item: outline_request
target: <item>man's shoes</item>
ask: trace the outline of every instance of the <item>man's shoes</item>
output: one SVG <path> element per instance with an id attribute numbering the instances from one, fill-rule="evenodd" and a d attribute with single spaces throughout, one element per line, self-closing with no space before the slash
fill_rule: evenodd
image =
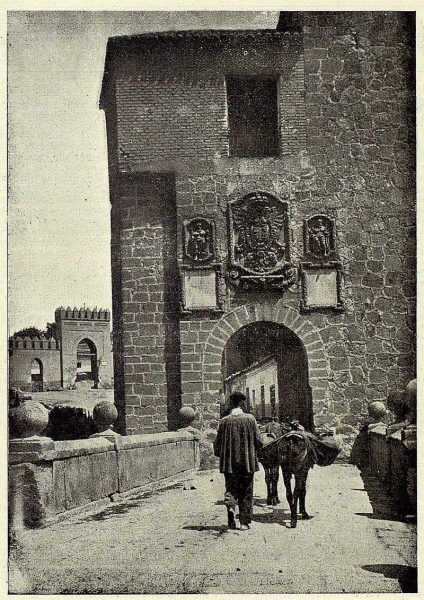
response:
<path id="1" fill-rule="evenodd" d="M 236 524 L 234 512 L 233 510 L 229 509 L 227 515 L 228 513 L 228 528 L 231 529 L 236 529 Z"/>
<path id="2" fill-rule="evenodd" d="M 249 530 L 250 528 L 250 526 L 246 524 L 241 524 L 240 526 L 240 530 L 245 531 L 245 530 Z"/>

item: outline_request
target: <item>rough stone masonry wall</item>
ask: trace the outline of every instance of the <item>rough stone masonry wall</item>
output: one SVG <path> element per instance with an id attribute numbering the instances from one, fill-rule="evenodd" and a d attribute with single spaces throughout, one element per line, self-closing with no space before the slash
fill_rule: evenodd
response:
<path id="1" fill-rule="evenodd" d="M 340 252 L 344 263 L 347 312 L 338 334 L 338 353 L 330 363 L 340 398 L 353 402 L 386 399 L 389 393 L 404 388 L 415 372 L 415 170 L 414 26 L 411 16 L 406 13 L 342 13 L 338 14 L 308 14 L 305 23 L 305 71 L 308 150 L 312 165 L 316 168 L 316 192 L 298 197 L 299 211 L 334 207 L 337 218 Z"/>
<path id="2" fill-rule="evenodd" d="M 180 174 L 177 181 L 177 192 L 180 227 L 183 219 L 200 214 L 214 217 L 217 227 L 218 258 L 225 263 L 227 250 L 226 219 L 228 201 L 258 189 L 277 195 L 290 203 L 292 235 L 292 258 L 297 265 L 302 256 L 302 220 L 322 211 L 336 219 L 338 246 L 344 269 L 346 313 L 339 315 L 312 314 L 302 317 L 306 330 L 318 332 L 324 346 L 320 358 L 325 360 L 327 386 L 322 380 L 313 386 L 315 424 L 335 427 L 337 433 L 351 438 L 357 431 L 368 402 L 387 399 L 388 394 L 403 388 L 415 373 L 415 238 L 414 233 L 415 215 L 413 91 L 410 75 L 413 69 L 410 32 L 404 15 L 392 15 L 363 19 L 346 27 L 347 18 L 332 23 L 328 15 L 307 17 L 305 32 L 305 103 L 308 156 L 303 155 L 301 161 L 285 161 L 284 168 L 276 161 L 241 161 L 234 168 L 221 166 L 220 171 L 201 176 Z M 215 319 L 189 320 L 181 322 L 183 403 L 196 405 L 200 418 L 211 418 L 221 385 L 218 354 L 233 331 L 224 318 L 216 327 Z M 229 290 L 226 310 L 253 303 L 275 315 L 278 299 L 270 295 L 241 295 Z M 299 298 L 289 293 L 283 297 L 284 305 L 298 311 Z M 203 394 L 195 393 L 202 374 Z M 309 355 L 310 370 L 316 359 Z M 243 319 L 234 312 L 238 326 Z M 322 360 L 314 364 L 323 370 Z M 205 351 L 205 340 L 212 344 Z M 199 357 L 203 350 L 204 362 Z"/>

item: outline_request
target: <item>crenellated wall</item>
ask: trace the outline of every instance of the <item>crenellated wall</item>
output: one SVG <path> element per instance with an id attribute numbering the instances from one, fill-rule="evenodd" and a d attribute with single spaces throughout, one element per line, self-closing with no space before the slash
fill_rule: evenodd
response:
<path id="1" fill-rule="evenodd" d="M 42 365 L 44 389 L 58 389 L 61 387 L 60 350 L 57 346 L 56 342 L 53 338 L 49 340 L 40 340 L 36 338 L 31 341 L 28 337 L 24 340 L 18 337 L 11 340 L 9 344 L 9 381 L 11 386 L 15 386 L 24 391 L 33 391 L 33 385 L 31 379 L 31 368 L 34 360 L 40 361 Z"/>
<path id="2" fill-rule="evenodd" d="M 97 374 L 100 378 L 96 385 L 108 387 L 112 385 L 113 362 L 111 350 L 110 329 L 110 321 L 111 317 L 109 309 L 71 308 L 60 307 L 55 311 L 56 329 L 55 337 L 25 337 L 15 336 L 9 339 L 9 385 L 18 387 L 23 390 L 36 391 L 42 389 L 46 390 L 72 386 L 75 382 L 77 367 L 77 347 L 80 341 L 87 340 L 95 347 L 97 363 Z M 33 385 L 31 378 L 31 365 L 34 360 L 38 360 L 42 371 L 42 379 Z"/>
<path id="3" fill-rule="evenodd" d="M 112 362 L 110 332 L 110 310 L 104 309 L 67 308 L 59 307 L 55 312 L 55 319 L 58 337 L 61 341 L 61 367 L 62 387 L 68 387 L 75 383 L 76 373 L 76 360 L 78 344 L 85 339 L 89 340 L 95 346 L 98 372 L 101 384 L 111 386 L 113 366 Z"/>

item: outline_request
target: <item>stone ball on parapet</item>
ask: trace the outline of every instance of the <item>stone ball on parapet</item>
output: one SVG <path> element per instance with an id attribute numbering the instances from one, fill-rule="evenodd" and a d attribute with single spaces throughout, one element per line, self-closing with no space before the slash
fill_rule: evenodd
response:
<path id="1" fill-rule="evenodd" d="M 40 435 L 48 425 L 49 419 L 49 410 L 39 402 L 32 400 L 28 400 L 10 411 L 10 415 L 13 426 L 13 431 L 21 438 L 26 438 Z"/>
<path id="2" fill-rule="evenodd" d="M 13 387 L 9 388 L 9 408 L 14 408 L 27 401 L 32 400 L 32 396 L 24 393 L 19 387 Z"/>
<path id="3" fill-rule="evenodd" d="M 388 393 L 387 402 L 387 406 L 390 411 L 394 414 L 394 418 L 398 421 L 404 420 L 406 412 L 405 392 L 398 390 Z"/>
<path id="4" fill-rule="evenodd" d="M 417 380 L 413 378 L 407 385 L 405 391 L 405 402 L 410 412 L 415 412 L 417 404 Z"/>
<path id="5" fill-rule="evenodd" d="M 100 432 L 105 431 L 109 429 L 113 429 L 113 425 L 118 417 L 118 412 L 115 405 L 111 402 L 106 400 L 100 402 L 96 404 L 93 410 L 93 418 L 97 431 Z"/>
<path id="6" fill-rule="evenodd" d="M 379 401 L 371 402 L 368 406 L 368 411 L 369 415 L 372 419 L 376 421 L 380 421 L 384 419 L 386 416 L 388 412 L 386 407 L 383 402 Z"/>
<path id="7" fill-rule="evenodd" d="M 194 421 L 195 417 L 195 412 L 193 408 L 189 406 L 184 406 L 179 410 L 178 414 L 181 426 L 181 428 L 188 427 Z"/>

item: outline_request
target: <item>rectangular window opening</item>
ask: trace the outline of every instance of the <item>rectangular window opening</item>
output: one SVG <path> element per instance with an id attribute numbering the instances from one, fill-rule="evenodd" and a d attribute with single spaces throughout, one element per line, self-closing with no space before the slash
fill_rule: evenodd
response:
<path id="1" fill-rule="evenodd" d="M 278 131 L 278 107 L 277 80 L 269 78 L 244 78 L 228 77 L 226 81 L 228 109 L 229 135 L 229 146 L 230 156 L 258 158 L 278 155 L 279 136 Z"/>

